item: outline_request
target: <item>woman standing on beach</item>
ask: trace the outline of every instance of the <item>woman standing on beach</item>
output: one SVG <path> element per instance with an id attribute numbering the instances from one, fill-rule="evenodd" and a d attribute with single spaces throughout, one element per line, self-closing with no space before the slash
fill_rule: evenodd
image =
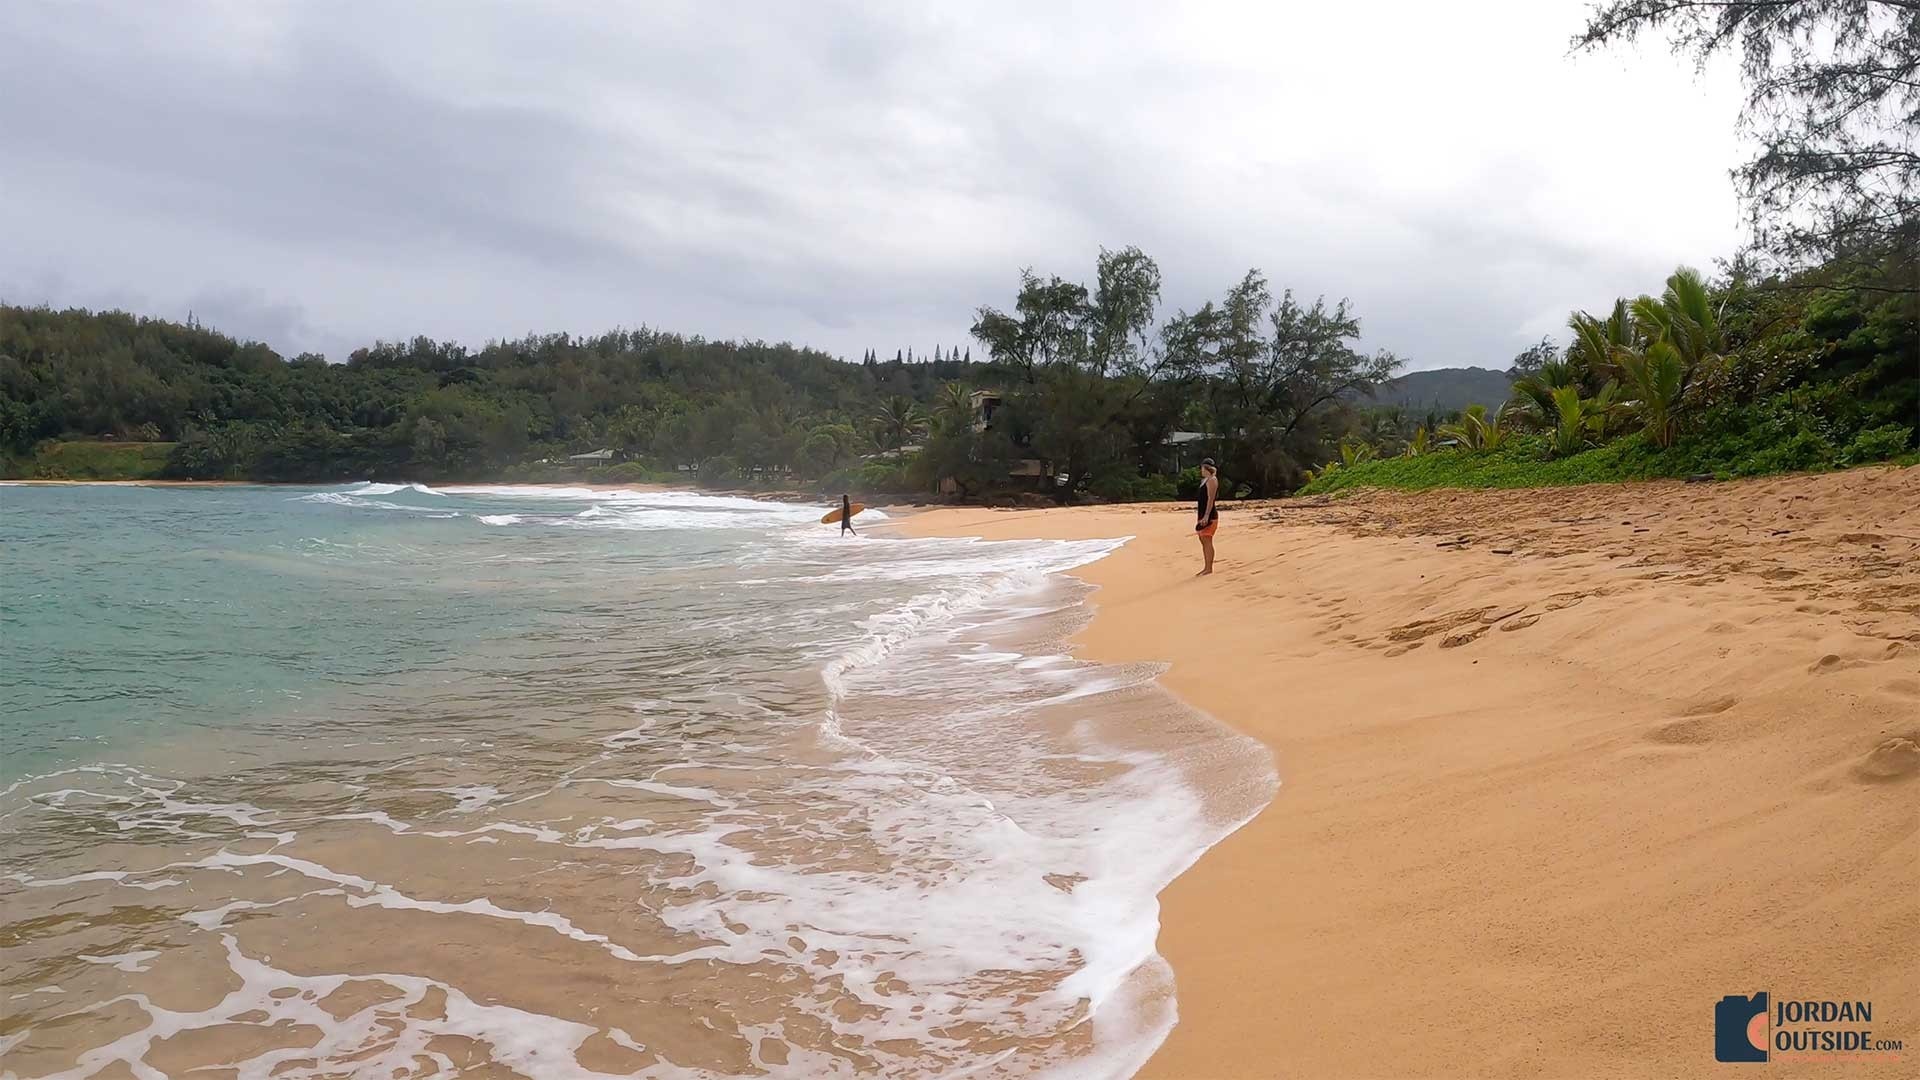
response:
<path id="1" fill-rule="evenodd" d="M 1213 538 L 1218 528 L 1217 492 L 1218 488 L 1217 469 L 1213 458 L 1205 458 L 1201 464 L 1202 479 L 1197 504 L 1197 520 L 1195 528 L 1204 555 L 1204 566 L 1197 576 L 1209 575 L 1213 572 L 1214 556 Z"/>

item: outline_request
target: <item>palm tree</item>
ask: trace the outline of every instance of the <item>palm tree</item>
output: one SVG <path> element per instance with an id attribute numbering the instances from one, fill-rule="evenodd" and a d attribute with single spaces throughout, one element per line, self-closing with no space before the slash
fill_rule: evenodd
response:
<path id="1" fill-rule="evenodd" d="M 1555 393 L 1564 388 L 1580 389 L 1581 384 L 1580 371 L 1574 362 L 1566 360 L 1547 361 L 1537 373 L 1517 380 L 1512 384 L 1512 396 L 1503 411 L 1506 417 L 1518 426 L 1534 430 L 1552 430 L 1559 422 Z"/>
<path id="2" fill-rule="evenodd" d="M 1633 306 L 1635 319 L 1643 336 L 1650 340 L 1662 338 L 1673 342 L 1690 368 L 1718 358 L 1725 350 L 1725 339 L 1719 323 L 1720 311 L 1713 306 L 1707 286 L 1698 272 L 1690 268 L 1682 267 L 1667 279 L 1666 289 L 1658 302 L 1649 297 L 1640 297 Z M 1658 327 L 1659 334 L 1651 332 L 1653 327 Z"/>
<path id="3" fill-rule="evenodd" d="M 1406 437 L 1406 417 L 1404 407 L 1396 405 L 1372 409 L 1363 432 L 1364 438 L 1373 445 L 1376 450 L 1383 452 L 1395 452 L 1404 444 Z"/>
<path id="4" fill-rule="evenodd" d="M 1679 412 L 1691 372 L 1680 349 L 1670 341 L 1655 341 L 1641 352 L 1623 352 L 1620 357 L 1620 365 L 1648 434 L 1657 446 L 1665 450 L 1671 446 L 1677 433 Z"/>
<path id="5" fill-rule="evenodd" d="M 1409 439 L 1402 455 L 1409 458 L 1422 456 L 1428 452 L 1430 448 L 1429 428 L 1423 425 L 1416 428 L 1413 436 Z"/>
<path id="6" fill-rule="evenodd" d="M 875 429 L 875 441 L 883 449 L 898 449 L 907 445 L 926 430 L 929 421 L 917 402 L 903 396 L 894 395 L 882 402 L 872 421 Z"/>
<path id="7" fill-rule="evenodd" d="M 967 430 L 972 426 L 974 411 L 972 389 L 957 381 L 945 383 L 937 395 L 932 418 L 946 431 L 958 434 Z"/>
<path id="8" fill-rule="evenodd" d="M 1596 442 L 1605 443 L 1619 433 L 1617 429 L 1623 418 L 1630 414 L 1629 406 L 1621 397 L 1621 385 L 1615 380 L 1610 379 L 1595 396 L 1588 400 L 1586 411 Z"/>
<path id="9" fill-rule="evenodd" d="M 1697 271 L 1682 266 L 1669 278 L 1661 299 L 1642 295 L 1630 307 L 1639 343 L 1616 349 L 1615 363 L 1652 440 L 1662 449 L 1670 447 L 1677 435 L 1679 418 L 1685 407 L 1688 391 L 1704 372 L 1721 364 L 1726 344 L 1717 309 L 1712 304 L 1708 288 Z"/>
<path id="10" fill-rule="evenodd" d="M 1464 449 L 1476 451 L 1498 449 L 1504 441 L 1507 432 L 1501 428 L 1499 416 L 1495 414 L 1490 420 L 1484 405 L 1476 404 L 1468 407 L 1463 413 L 1461 423 L 1442 426 L 1440 434 L 1456 439 Z"/>
<path id="11" fill-rule="evenodd" d="M 1618 299 L 1611 314 L 1605 320 L 1583 312 L 1573 313 L 1568 322 L 1574 338 L 1565 352 L 1565 362 L 1571 367 L 1574 377 L 1589 389 L 1597 389 L 1600 381 L 1612 375 L 1616 367 L 1616 355 L 1621 349 L 1637 347 L 1641 343 L 1638 331 L 1627 301 Z"/>
<path id="12" fill-rule="evenodd" d="M 1556 421 L 1550 434 L 1549 447 L 1552 456 L 1565 456 L 1577 453 L 1595 443 L 1604 441 L 1609 437 L 1611 420 L 1622 407 L 1616 399 L 1618 384 L 1610 380 L 1599 394 L 1591 398 L 1582 398 L 1577 386 L 1563 386 L 1552 391 Z"/>

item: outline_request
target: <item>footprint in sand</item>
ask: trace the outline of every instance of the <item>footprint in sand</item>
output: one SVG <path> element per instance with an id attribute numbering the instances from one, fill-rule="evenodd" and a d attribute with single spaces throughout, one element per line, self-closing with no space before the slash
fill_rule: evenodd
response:
<path id="1" fill-rule="evenodd" d="M 1693 702 L 1683 707 L 1680 717 L 1650 729 L 1646 735 L 1647 741 L 1669 746 L 1683 746 L 1700 745 L 1714 741 L 1722 734 L 1724 725 L 1716 718 L 1736 705 L 1739 699 L 1730 695 L 1718 698 Z"/>
<path id="2" fill-rule="evenodd" d="M 1854 768 L 1854 775 L 1864 783 L 1884 783 L 1909 779 L 1920 774 L 1920 731 L 1904 736 L 1897 736 L 1887 739 L 1864 757 Z"/>
<path id="3" fill-rule="evenodd" d="M 1733 696 L 1723 696 L 1694 703 L 1687 706 L 1682 710 L 1681 715 L 1689 717 L 1718 714 L 1729 710 L 1740 700 Z"/>
<path id="4" fill-rule="evenodd" d="M 1416 621 L 1390 630 L 1386 636 L 1388 640 L 1397 642 L 1417 640 L 1475 622 L 1495 609 L 1487 607 L 1451 612 L 1434 619 Z"/>
<path id="5" fill-rule="evenodd" d="M 1889 641 L 1877 656 L 1866 658 L 1848 659 L 1833 653 L 1826 654 L 1812 664 L 1808 669 L 1809 673 L 1820 674 L 1846 669 L 1855 668 L 1874 663 L 1882 663 L 1895 660 L 1901 656 L 1906 646 L 1902 641 Z"/>
<path id="6" fill-rule="evenodd" d="M 1801 789 L 1809 794 L 1820 795 L 1829 794 L 1839 789 L 1839 784 L 1832 776 L 1819 776 L 1800 784 Z"/>
<path id="7" fill-rule="evenodd" d="M 1460 647 L 1469 644 L 1480 637 L 1490 628 L 1486 625 L 1479 625 L 1467 630 L 1445 636 L 1440 643 L 1440 647 L 1444 649 Z"/>
<path id="8" fill-rule="evenodd" d="M 1586 594 L 1575 592 L 1567 592 L 1552 595 L 1543 603 L 1543 607 L 1549 611 L 1565 609 L 1580 604 L 1585 598 Z"/>
<path id="9" fill-rule="evenodd" d="M 1659 744 L 1683 746 L 1702 745 L 1713 741 L 1716 735 L 1714 721 L 1709 717 L 1692 717 L 1668 722 L 1650 729 L 1645 736 L 1648 741 Z"/>
<path id="10" fill-rule="evenodd" d="M 1467 639 L 1456 643 L 1464 644 L 1483 634 L 1487 628 L 1497 625 L 1503 632 L 1523 629 L 1535 624 L 1540 618 L 1539 613 L 1525 614 L 1526 605 L 1509 608 L 1493 613 L 1494 609 L 1488 609 L 1489 613 L 1480 618 L 1481 626 L 1473 629 L 1466 635 L 1455 635 Z M 1443 641 L 1443 647 L 1447 646 L 1448 642 Z"/>

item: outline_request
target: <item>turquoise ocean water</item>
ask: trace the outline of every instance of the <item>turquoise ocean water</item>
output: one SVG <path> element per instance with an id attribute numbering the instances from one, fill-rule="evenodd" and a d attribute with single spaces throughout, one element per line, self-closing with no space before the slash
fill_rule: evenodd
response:
<path id="1" fill-rule="evenodd" d="M 182 1075 L 203 1067 L 266 1075 L 1125 1075 L 1164 1034 L 1176 1011 L 1153 941 L 1159 886 L 1266 800 L 1273 782 L 1264 754 L 1159 692 L 1148 670 L 1071 661 L 1058 643 L 1085 618 L 1086 588 L 1058 575 L 1120 544 L 889 539 L 883 514 L 863 515 L 857 539 L 816 524 L 821 509 L 677 492 L 362 484 L 327 488 L 0 487 L 0 890 L 6 958 L 0 1070 L 19 1075 Z"/>

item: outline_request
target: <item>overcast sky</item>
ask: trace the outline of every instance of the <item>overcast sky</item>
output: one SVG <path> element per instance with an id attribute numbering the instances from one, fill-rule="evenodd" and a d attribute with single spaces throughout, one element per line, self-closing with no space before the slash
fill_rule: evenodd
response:
<path id="1" fill-rule="evenodd" d="M 1579 0 L 1440 3 L 1053 4 L 581 3 L 575 4 L 81 3 L 8 0 L 0 9 L 0 299 L 186 316 L 291 353 L 314 349 L 340 361 L 358 344 L 421 334 L 462 341 L 645 324 L 713 337 L 791 340 L 847 356 L 964 343 L 975 306 L 1009 306 L 1020 267 L 1087 280 L 1098 247 L 1141 246 L 1162 264 L 1166 315 L 1218 295 L 1255 265 L 1280 289 L 1353 299 L 1369 346 L 1392 349 L 1415 367 L 1501 365 L 1545 332 L 1562 336 L 1567 311 L 1650 290 L 1679 262 L 1707 269 L 1740 239 L 1732 185 L 1738 88 L 1728 72 L 1699 77 L 1659 45 L 1570 59 L 1565 50 L 1586 9 Z"/>

